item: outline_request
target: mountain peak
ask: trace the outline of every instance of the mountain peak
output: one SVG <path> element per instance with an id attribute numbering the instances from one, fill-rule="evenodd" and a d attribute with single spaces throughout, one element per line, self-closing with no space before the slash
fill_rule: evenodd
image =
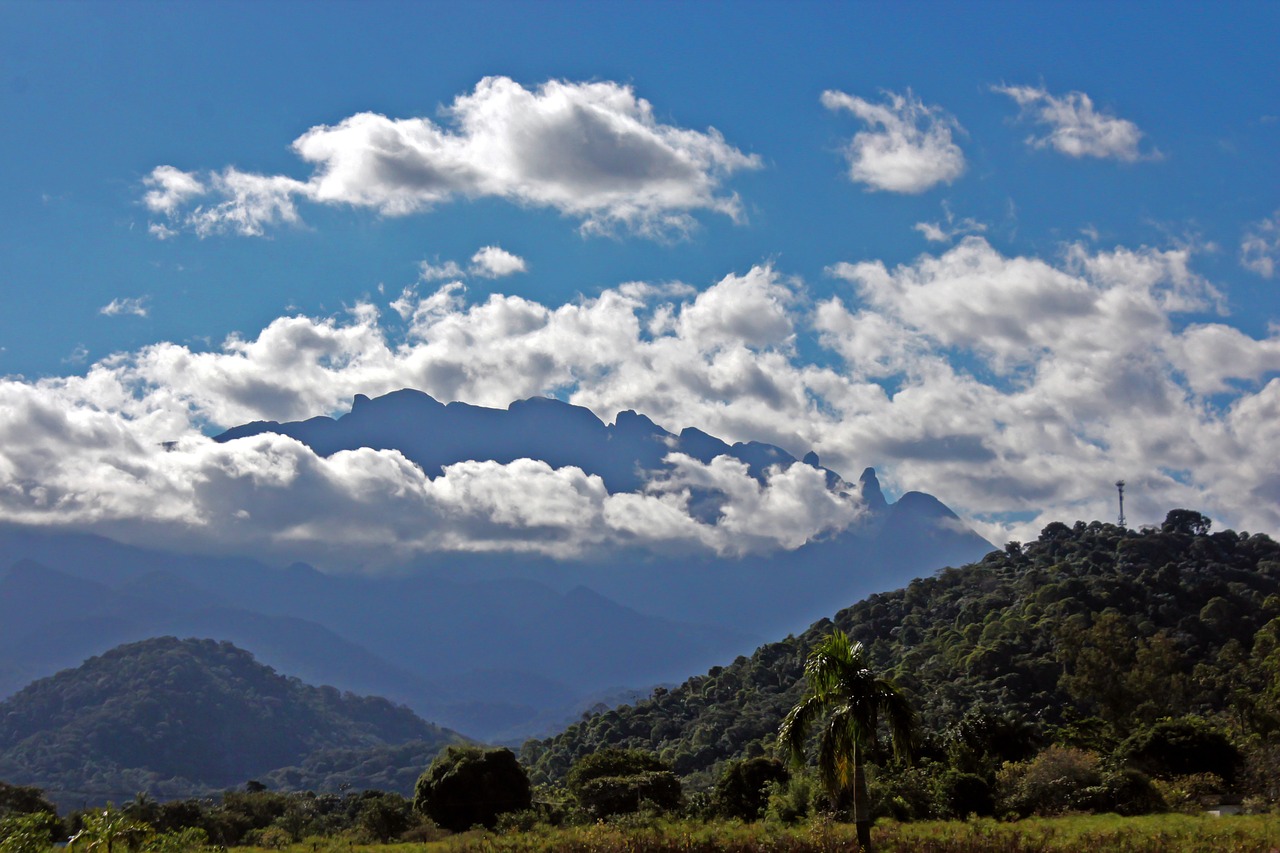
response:
<path id="1" fill-rule="evenodd" d="M 225 642 L 164 636 L 120 646 L 55 675 L 34 682 L 0 704 L 0 717 L 5 718 L 0 744 L 5 760 L 34 770 L 34 778 L 42 787 L 66 790 L 93 790 L 92 775 L 116 767 L 190 790 L 215 789 L 286 766 L 297 765 L 321 749 L 362 749 L 424 740 L 440 747 L 460 737 L 422 720 L 409 710 L 385 700 L 309 686 L 256 661 L 251 653 Z M 63 767 L 45 759 L 49 743 L 76 744 L 79 765 Z"/>
<path id="2" fill-rule="evenodd" d="M 885 509 L 888 505 L 873 467 L 867 467 L 862 473 L 859 479 L 863 499 L 870 510 L 877 511 Z"/>

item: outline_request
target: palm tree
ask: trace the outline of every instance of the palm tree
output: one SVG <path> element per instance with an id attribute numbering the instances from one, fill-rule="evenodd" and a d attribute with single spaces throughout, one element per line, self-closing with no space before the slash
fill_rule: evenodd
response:
<path id="1" fill-rule="evenodd" d="M 837 629 L 818 643 L 809 654 L 805 667 L 807 690 L 779 727 L 779 742 L 797 765 L 804 765 L 806 739 L 815 722 L 828 715 L 821 732 L 818 759 L 819 778 L 835 805 L 845 803 L 851 793 L 858 842 L 864 851 L 871 851 L 870 829 L 871 823 L 864 767 L 865 753 L 875 746 L 879 721 L 888 723 L 895 755 L 909 757 L 916 737 L 917 716 L 894 681 L 870 671 L 863 644 L 851 642 L 845 633 Z"/>

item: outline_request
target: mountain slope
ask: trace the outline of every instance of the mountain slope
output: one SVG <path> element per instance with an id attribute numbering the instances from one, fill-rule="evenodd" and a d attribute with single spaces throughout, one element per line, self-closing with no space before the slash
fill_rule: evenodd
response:
<path id="1" fill-rule="evenodd" d="M 428 577 L 334 577 L 298 565 L 280 571 L 260 564 L 226 564 L 211 574 L 198 559 L 189 568 L 181 556 L 138 551 L 138 564 L 149 569 L 116 585 L 100 583 L 24 559 L 0 574 L 0 696 L 120 644 L 168 634 L 207 636 L 249 648 L 266 664 L 305 679 L 408 704 L 422 716 L 482 738 L 523 736 L 533 720 L 562 718 L 583 696 L 621 686 L 674 680 L 757 641 L 748 634 L 648 617 L 583 589 L 562 593 L 532 580 L 458 580 Z M 28 551 L 57 558 L 57 548 Z"/>
<path id="2" fill-rule="evenodd" d="M 1280 545 L 1263 534 L 1210 533 L 1173 514 L 1163 530 L 1133 531 L 1106 524 L 1048 525 L 1037 541 L 993 552 L 979 562 L 921 579 L 896 592 L 872 596 L 797 636 L 760 647 L 754 653 L 630 706 L 610 710 L 573 725 L 554 738 L 526 743 L 522 754 L 539 782 L 562 778 L 573 760 L 608 744 L 657 751 L 681 773 L 708 782 L 725 760 L 771 752 L 779 722 L 803 690 L 803 663 L 809 649 L 835 625 L 866 646 L 876 668 L 890 671 L 914 699 L 926 735 L 937 735 L 971 711 L 1008 712 L 1048 738 L 1076 727 L 1114 745 L 1139 726 L 1165 716 L 1226 713 L 1249 734 L 1280 734 Z"/>
<path id="3" fill-rule="evenodd" d="M 316 688 L 276 673 L 229 643 L 164 637 L 122 646 L 85 662 L 79 667 L 36 682 L 0 704 L 0 778 L 43 787 L 55 798 L 63 794 L 104 795 L 133 787 L 160 795 L 190 795 L 235 785 L 278 768 L 301 764 L 321 751 L 373 749 L 416 742 L 419 749 L 437 750 L 460 737 L 380 698 L 343 694 L 331 687 Z"/>

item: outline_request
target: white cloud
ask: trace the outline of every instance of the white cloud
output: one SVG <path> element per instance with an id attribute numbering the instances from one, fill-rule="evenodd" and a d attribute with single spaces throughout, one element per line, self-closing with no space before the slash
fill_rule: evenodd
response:
<path id="1" fill-rule="evenodd" d="M 199 206 L 186 215 L 185 224 L 201 237 L 229 233 L 244 236 L 264 236 L 268 227 L 279 223 L 299 224 L 300 220 L 293 200 L 296 195 L 306 195 L 309 189 L 307 185 L 285 176 L 266 176 L 247 173 L 228 167 L 223 172 L 211 176 L 210 183 L 214 195 L 222 200 L 210 206 Z"/>
<path id="2" fill-rule="evenodd" d="M 1070 92 L 1060 97 L 1050 94 L 1046 89 L 1027 86 L 994 86 L 993 91 L 1010 96 L 1037 123 L 1049 127 L 1045 135 L 1028 137 L 1027 143 L 1038 148 L 1052 148 L 1060 153 L 1077 158 L 1086 157 L 1109 158 L 1132 162 L 1142 159 L 1157 159 L 1161 156 L 1157 150 L 1145 155 L 1138 150 L 1144 133 L 1133 122 L 1099 112 L 1095 109 L 1091 98 L 1083 92 Z"/>
<path id="3" fill-rule="evenodd" d="M 206 188 L 193 173 L 184 172 L 172 166 L 162 165 L 153 169 L 151 173 L 143 179 L 144 186 L 149 187 L 143 198 L 144 203 L 152 212 L 171 215 L 188 200 L 206 193 Z"/>
<path id="4" fill-rule="evenodd" d="M 1280 262 L 1280 211 L 1271 217 L 1255 223 L 1246 232 L 1241 245 L 1240 262 L 1245 268 L 1265 278 L 1274 278 L 1277 262 Z"/>
<path id="5" fill-rule="evenodd" d="M 987 226 L 973 218 L 966 217 L 957 221 L 948 204 L 944 202 L 942 206 L 945 217 L 945 222 L 918 222 L 912 227 L 919 232 L 930 242 L 951 242 L 960 237 L 983 233 L 987 230 Z"/>
<path id="6" fill-rule="evenodd" d="M 466 277 L 466 273 L 456 261 L 450 260 L 441 263 L 437 260 L 433 262 L 421 261 L 419 268 L 419 277 L 423 281 L 458 280 Z"/>
<path id="7" fill-rule="evenodd" d="M 829 110 L 848 110 L 872 128 L 855 134 L 846 151 L 850 164 L 849 179 L 877 190 L 914 194 L 921 193 L 941 183 L 951 183 L 963 173 L 965 166 L 963 151 L 952 141 L 952 130 L 962 131 L 957 121 L 938 107 L 927 106 L 908 90 L 905 96 L 886 92 L 886 102 L 878 105 L 833 89 L 821 95 L 822 104 Z"/>
<path id="8" fill-rule="evenodd" d="M 106 305 L 99 309 L 99 313 L 108 316 L 131 315 L 145 318 L 148 314 L 148 309 L 146 305 L 147 297 L 138 297 L 136 298 L 114 298 Z"/>
<path id="9" fill-rule="evenodd" d="M 152 188 L 143 199 L 150 209 L 199 234 L 232 233 L 257 237 L 271 224 L 298 222 L 295 199 L 375 209 L 385 216 L 409 215 L 460 198 L 495 197 L 528 206 L 547 207 L 579 220 L 585 232 L 607 232 L 621 228 L 652 236 L 680 235 L 694 225 L 693 212 L 707 210 L 739 219 L 743 211 L 736 195 L 722 193 L 723 180 L 736 171 L 759 168 L 762 161 L 729 145 L 715 129 L 699 132 L 657 122 L 651 105 L 629 87 L 610 82 L 584 83 L 550 81 L 532 91 L 505 77 L 486 77 L 444 111 L 446 127 L 425 118 L 395 119 L 369 112 L 353 115 L 332 126 L 315 126 L 294 141 L 292 149 L 315 169 L 308 180 L 249 174 L 230 168 L 209 176 L 207 186 L 190 173 L 159 166 L 143 183 Z M 185 204 L 207 196 L 210 202 L 186 211 Z"/>
<path id="10" fill-rule="evenodd" d="M 267 433 L 220 444 L 191 431 L 176 408 L 148 411 L 142 418 L 100 411 L 78 394 L 88 390 L 83 382 L 51 383 L 40 388 L 7 381 L 0 385 L 2 449 L 0 453 L 0 516 L 11 521 L 94 530 L 129 541 L 214 551 L 225 550 L 227 543 L 284 559 L 306 558 L 322 566 L 348 569 L 368 564 L 372 547 L 380 564 L 431 551 L 514 551 L 572 558 L 606 547 L 637 546 L 734 555 L 796 547 L 813 537 L 855 521 L 862 505 L 855 492 L 827 490 L 824 473 L 804 465 L 769 470 L 762 485 L 739 462 L 723 457 L 706 464 L 680 456 L 672 475 L 640 493 L 610 495 L 600 478 L 573 467 L 556 468 L 536 460 L 459 462 L 432 480 L 398 452 L 361 449 L 321 457 L 293 439 Z M 693 518 L 688 507 L 691 487 L 714 490 L 722 498 L 721 515 L 710 521 Z"/>
<path id="11" fill-rule="evenodd" d="M 527 264 L 524 259 L 495 245 L 489 245 L 483 247 L 472 255 L 469 265 L 465 268 L 454 260 L 439 261 L 438 257 L 430 261 L 422 261 L 419 266 L 419 277 L 421 281 L 427 282 L 448 280 L 459 281 L 470 276 L 485 278 L 499 278 L 527 271 Z"/>
<path id="12" fill-rule="evenodd" d="M 679 284 L 629 283 L 560 307 L 498 293 L 473 302 L 458 282 L 395 299 L 406 331 L 394 334 L 370 304 L 333 318 L 281 317 L 252 337 L 233 337 L 206 353 L 166 342 L 94 362 L 81 377 L 0 380 L 0 518 L 73 526 L 140 541 L 193 536 L 211 549 L 238 541 L 337 562 L 347 558 L 343 538 L 376 537 L 412 553 L 440 549 L 511 549 L 566 555 L 623 544 L 732 553 L 787 547 L 845 526 L 857 513 L 856 499 L 831 491 L 804 467 L 775 471 L 761 485 L 726 458 L 707 465 L 673 457 L 673 474 L 634 495 L 608 495 L 592 476 L 539 464 L 464 464 L 431 481 L 393 452 L 367 450 L 320 459 L 293 441 L 263 437 L 215 446 L 200 431 L 259 419 L 290 420 L 346 410 L 353 396 L 417 387 L 440 399 L 495 406 L 551 392 L 608 418 L 634 408 L 674 432 L 691 425 L 731 441 L 760 439 L 799 455 L 814 448 L 828 466 L 850 477 L 873 464 L 890 490 L 930 490 L 993 536 L 1026 539 L 1048 521 L 1114 517 L 1114 480 L 1129 481 L 1126 506 L 1135 523 L 1158 521 L 1174 505 L 1201 509 L 1223 526 L 1276 532 L 1280 514 L 1280 331 L 1258 339 L 1213 316 L 1222 297 L 1194 271 L 1190 249 L 1068 247 L 1055 259 L 1005 256 L 974 235 L 953 247 L 894 268 L 872 259 L 831 265 L 847 292 L 812 303 L 801 284 L 764 265 L 698 290 Z M 686 496 L 707 487 L 723 495 L 723 510 L 714 522 L 695 516 Z"/>
<path id="13" fill-rule="evenodd" d="M 527 265 L 524 259 L 497 246 L 492 245 L 483 247 L 472 256 L 469 271 L 474 275 L 486 278 L 499 278 L 527 271 Z"/>

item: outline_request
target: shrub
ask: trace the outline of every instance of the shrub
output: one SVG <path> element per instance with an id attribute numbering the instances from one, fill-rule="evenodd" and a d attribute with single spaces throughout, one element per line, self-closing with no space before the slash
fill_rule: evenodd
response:
<path id="1" fill-rule="evenodd" d="M 1179 776 L 1206 773 L 1218 775 L 1230 786 L 1242 761 L 1242 756 L 1224 733 L 1202 719 L 1190 717 L 1179 719 L 1165 719 L 1133 735 L 1122 744 L 1118 752 L 1126 763 L 1152 776 L 1167 779 Z"/>
<path id="2" fill-rule="evenodd" d="M 826 797 L 809 773 L 799 773 L 792 776 L 790 780 L 784 784 L 775 785 L 769 796 L 765 812 L 765 820 L 790 825 L 798 823 L 817 811 L 815 803 L 826 803 Z"/>
<path id="3" fill-rule="evenodd" d="M 645 803 L 660 811 L 671 811 L 680 807 L 681 785 L 671 768 L 656 756 L 642 751 L 607 748 L 582 758 L 573 765 L 567 777 L 567 788 L 581 807 L 595 818 L 638 812 Z"/>
<path id="4" fill-rule="evenodd" d="M 532 803 L 529 779 L 509 749 L 486 750 L 469 746 L 451 746 L 438 756 L 418 781 L 415 789 L 414 808 L 432 819 L 437 825 L 453 831 L 463 831 L 477 824 L 493 829 L 500 814 L 530 809 Z"/>
<path id="5" fill-rule="evenodd" d="M 1051 816 L 1082 809 L 1083 792 L 1102 783 L 1098 754 L 1068 747 L 1051 746 L 1029 761 L 1005 764 L 997 775 L 998 803 L 1001 809 L 1024 817 L 1032 815 Z"/>
<path id="6" fill-rule="evenodd" d="M 714 794 L 714 811 L 723 817 L 736 818 L 749 822 L 758 820 L 762 817 L 768 804 L 769 793 L 773 784 L 786 782 L 791 776 L 781 762 L 773 758 L 759 757 L 740 761 L 732 762 L 728 765 L 717 783 Z"/>
<path id="7" fill-rule="evenodd" d="M 938 798 L 941 809 L 949 816 L 963 819 L 970 815 L 991 816 L 995 814 L 995 800 L 992 786 L 983 778 L 975 774 L 952 771 L 943 775 L 939 780 Z"/>
<path id="8" fill-rule="evenodd" d="M 55 815 L 44 811 L 14 814 L 0 820 L 0 853 L 44 853 L 50 849 L 55 837 L 61 830 L 61 824 Z"/>

